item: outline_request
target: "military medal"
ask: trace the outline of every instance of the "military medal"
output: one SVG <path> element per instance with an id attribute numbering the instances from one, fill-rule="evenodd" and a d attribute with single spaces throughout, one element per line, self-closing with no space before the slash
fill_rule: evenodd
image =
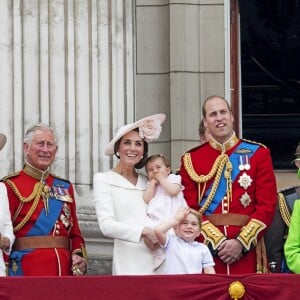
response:
<path id="1" fill-rule="evenodd" d="M 251 177 L 244 172 L 243 173 L 240 177 L 238 181 L 241 187 L 243 187 L 245 190 L 251 185 L 252 181 Z"/>
<path id="2" fill-rule="evenodd" d="M 12 260 L 12 268 L 11 268 L 13 273 L 15 273 L 16 274 L 19 268 L 17 262 L 14 260 Z"/>
<path id="3" fill-rule="evenodd" d="M 246 207 L 250 204 L 251 200 L 251 199 L 248 193 L 246 192 L 241 196 L 240 200 L 241 204 L 245 207 Z"/>
<path id="4" fill-rule="evenodd" d="M 251 184 L 253 180 L 251 178 L 246 172 L 243 172 L 243 173 L 240 177 L 238 181 L 240 185 L 240 186 L 246 190 Z M 248 193 L 245 190 L 245 193 L 240 197 L 240 201 L 243 206 L 246 207 L 250 204 L 251 200 L 251 199 Z"/>
<path id="5" fill-rule="evenodd" d="M 239 170 L 241 171 L 245 170 L 249 170 L 250 168 L 249 159 L 248 155 L 242 156 L 241 154 L 240 159 Z"/>
<path id="6" fill-rule="evenodd" d="M 245 170 L 249 170 L 250 169 L 249 158 L 247 154 L 246 156 L 246 164 L 244 166 Z"/>
<path id="7" fill-rule="evenodd" d="M 50 187 L 47 185 L 46 184 L 43 188 L 42 192 L 42 196 L 45 210 L 45 214 L 48 215 L 49 211 L 49 205 L 48 201 L 50 194 Z"/>
<path id="8" fill-rule="evenodd" d="M 240 158 L 239 170 L 242 171 L 244 170 L 243 158 L 241 155 Z"/>
<path id="9" fill-rule="evenodd" d="M 66 188 L 63 186 L 55 186 L 54 188 L 53 186 L 54 195 L 55 193 L 55 198 L 61 201 L 71 203 L 73 202 L 73 199 Z"/>

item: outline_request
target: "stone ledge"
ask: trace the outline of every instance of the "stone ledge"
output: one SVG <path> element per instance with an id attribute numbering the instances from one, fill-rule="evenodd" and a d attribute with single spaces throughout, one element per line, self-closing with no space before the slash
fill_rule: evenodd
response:
<path id="1" fill-rule="evenodd" d="M 92 207 L 77 207 L 77 213 L 79 225 L 83 236 L 85 240 L 88 257 L 88 266 L 87 275 L 111 275 L 112 271 L 112 262 L 113 244 L 113 240 L 108 238 L 104 237 L 100 230 L 94 208 Z"/>

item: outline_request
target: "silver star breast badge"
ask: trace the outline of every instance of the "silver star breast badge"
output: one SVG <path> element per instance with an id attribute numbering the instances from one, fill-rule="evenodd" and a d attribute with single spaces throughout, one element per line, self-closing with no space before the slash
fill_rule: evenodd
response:
<path id="1" fill-rule="evenodd" d="M 252 181 L 251 177 L 244 172 L 243 173 L 240 177 L 238 181 L 241 187 L 243 187 L 245 190 L 251 185 Z"/>
<path id="2" fill-rule="evenodd" d="M 251 199 L 248 193 L 246 192 L 241 196 L 240 200 L 241 204 L 245 207 L 246 207 L 250 204 L 251 200 Z"/>

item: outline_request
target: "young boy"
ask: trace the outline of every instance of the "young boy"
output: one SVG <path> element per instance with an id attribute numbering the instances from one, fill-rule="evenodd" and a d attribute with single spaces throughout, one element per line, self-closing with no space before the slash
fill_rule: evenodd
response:
<path id="1" fill-rule="evenodd" d="M 188 207 L 179 209 L 173 218 L 159 225 L 155 229 L 155 234 L 161 245 L 166 248 L 166 257 L 165 274 L 194 274 L 198 273 L 215 274 L 214 263 L 212 256 L 208 248 L 205 244 L 200 243 L 194 240 L 200 235 L 201 225 L 201 215 L 196 211 Z M 176 235 L 168 235 L 167 231 L 173 227 Z"/>

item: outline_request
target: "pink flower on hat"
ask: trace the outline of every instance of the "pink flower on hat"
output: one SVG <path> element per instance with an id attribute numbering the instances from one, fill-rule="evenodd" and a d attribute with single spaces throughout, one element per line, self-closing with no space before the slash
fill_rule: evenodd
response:
<path id="1" fill-rule="evenodd" d="M 161 132 L 161 122 L 157 119 L 149 119 L 147 120 L 146 120 L 139 125 L 139 136 L 145 140 L 146 142 L 150 142 L 158 138 Z"/>

